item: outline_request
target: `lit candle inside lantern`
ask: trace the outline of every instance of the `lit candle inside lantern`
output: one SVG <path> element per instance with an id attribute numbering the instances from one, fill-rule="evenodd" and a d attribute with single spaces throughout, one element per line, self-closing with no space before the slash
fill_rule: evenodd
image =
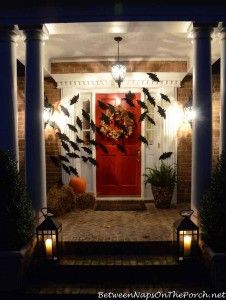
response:
<path id="1" fill-rule="evenodd" d="M 48 240 L 47 238 L 45 242 L 46 252 L 47 257 L 48 256 L 52 256 L 52 246 L 53 242 L 52 244 L 52 239 L 48 238 Z"/>
<path id="2" fill-rule="evenodd" d="M 188 235 L 185 235 L 184 238 L 184 256 L 190 256 L 191 249 L 191 245 L 192 237 Z"/>

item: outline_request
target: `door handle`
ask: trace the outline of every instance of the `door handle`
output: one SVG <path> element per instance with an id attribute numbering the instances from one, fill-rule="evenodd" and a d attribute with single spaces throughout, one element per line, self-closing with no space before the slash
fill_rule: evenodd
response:
<path id="1" fill-rule="evenodd" d="M 137 153 L 137 161 L 140 162 L 141 158 L 141 150 L 138 150 Z"/>

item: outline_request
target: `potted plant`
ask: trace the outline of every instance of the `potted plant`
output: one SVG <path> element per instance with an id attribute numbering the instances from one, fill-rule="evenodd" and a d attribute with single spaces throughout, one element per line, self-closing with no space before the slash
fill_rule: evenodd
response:
<path id="1" fill-rule="evenodd" d="M 155 166 L 154 168 L 147 168 L 147 172 L 148 173 L 144 174 L 145 178 L 145 185 L 150 184 L 151 184 L 151 187 L 154 199 L 155 206 L 158 208 L 170 208 L 172 198 L 174 189 L 176 182 L 176 169 L 175 165 L 170 165 L 163 162 L 166 158 L 169 158 L 172 154 L 172 152 L 166 152 L 168 153 L 163 153 L 158 159 L 162 162 L 161 163 L 159 167 Z"/>
<path id="2" fill-rule="evenodd" d="M 226 148 L 222 153 L 219 159 L 214 171 L 213 171 L 210 185 L 208 189 L 204 195 L 201 202 L 200 217 L 201 232 L 201 236 L 203 243 L 202 247 L 208 268 L 209 268 L 213 285 L 216 289 L 220 289 L 225 288 L 226 284 L 226 278 L 225 274 L 226 264 L 226 203 L 225 199 L 226 191 Z"/>
<path id="3" fill-rule="evenodd" d="M 33 234 L 33 211 L 31 202 L 27 194 L 25 185 L 18 171 L 16 162 L 12 158 L 10 154 L 2 151 L 0 151 L 0 199 L 1 197 L 0 206 L 0 262 L 1 266 L 0 271 L 0 276 L 1 280 L 0 285 L 0 290 L 8 290 L 19 289 L 21 286 L 23 276 L 34 249 L 35 241 L 31 238 Z"/>

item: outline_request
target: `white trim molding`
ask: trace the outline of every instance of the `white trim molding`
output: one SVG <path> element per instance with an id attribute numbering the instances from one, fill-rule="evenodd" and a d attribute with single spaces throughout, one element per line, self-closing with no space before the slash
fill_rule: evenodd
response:
<path id="1" fill-rule="evenodd" d="M 70 88 L 75 87 L 79 89 L 95 89 L 118 88 L 117 83 L 115 83 L 110 73 L 75 73 L 73 74 L 52 74 L 53 79 L 57 82 L 57 88 Z M 160 82 L 156 82 L 148 78 L 147 74 L 143 72 L 134 72 L 132 73 L 127 73 L 126 78 L 122 83 L 122 88 L 131 88 L 154 87 L 180 87 L 181 81 L 185 77 L 186 73 L 167 72 L 155 73 L 159 77 Z"/>

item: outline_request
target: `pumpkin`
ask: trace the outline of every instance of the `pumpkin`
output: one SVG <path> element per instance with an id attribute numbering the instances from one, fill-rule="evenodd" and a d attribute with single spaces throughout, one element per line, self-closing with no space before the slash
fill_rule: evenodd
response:
<path id="1" fill-rule="evenodd" d="M 70 178 L 69 184 L 72 188 L 75 194 L 80 194 L 85 192 L 86 188 L 86 182 L 85 178 L 81 177 L 73 176 Z"/>

